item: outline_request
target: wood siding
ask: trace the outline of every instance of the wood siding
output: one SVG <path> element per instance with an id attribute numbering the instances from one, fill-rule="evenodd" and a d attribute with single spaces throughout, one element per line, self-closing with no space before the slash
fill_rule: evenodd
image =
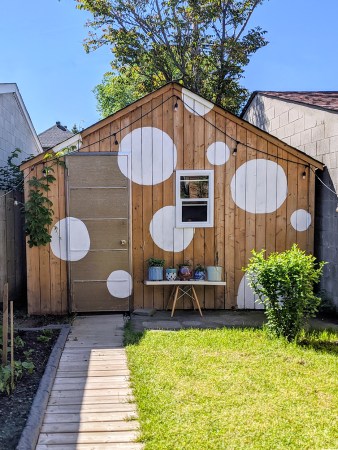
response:
<path id="1" fill-rule="evenodd" d="M 208 309 L 223 309 L 236 308 L 238 287 L 243 277 L 242 267 L 246 265 L 253 249 L 259 250 L 265 248 L 268 253 L 287 249 L 296 241 L 306 252 L 313 252 L 314 200 L 314 173 L 307 168 L 307 176 L 303 179 L 304 168 L 312 159 L 216 106 L 203 117 L 192 113 L 179 101 L 178 111 L 173 110 L 177 97 L 182 98 L 181 88 L 176 84 L 170 84 L 90 128 L 82 133 L 83 142 L 80 152 L 100 152 L 119 151 L 113 133 L 117 132 L 116 137 L 119 143 L 128 133 L 140 127 L 155 127 L 165 131 L 175 143 L 177 150 L 177 160 L 176 169 L 203 169 L 214 170 L 215 182 L 214 228 L 196 228 L 192 241 L 182 252 L 166 251 L 157 246 L 150 235 L 149 227 L 154 214 L 165 206 L 175 205 L 175 172 L 163 182 L 155 185 L 143 185 L 131 182 L 131 235 L 133 291 L 133 308 L 152 307 L 163 310 L 170 292 L 170 288 L 145 286 L 142 281 L 147 278 L 146 259 L 152 256 L 165 259 L 166 266 L 173 266 L 189 258 L 194 264 L 214 265 L 216 252 L 227 283 L 226 288 L 199 287 L 198 294 L 202 306 Z M 265 159 L 278 163 L 287 177 L 287 198 L 275 211 L 265 214 L 252 213 L 238 207 L 234 202 L 230 187 L 231 181 L 240 167 L 249 160 Z M 36 314 L 53 313 L 58 315 L 68 311 L 66 263 L 55 257 L 48 246 L 39 248 L 27 248 L 29 313 Z M 58 166 L 57 179 L 49 194 L 54 204 L 55 222 L 65 217 L 65 193 L 63 168 Z M 216 141 L 225 142 L 230 150 L 230 157 L 224 165 L 211 165 L 206 155 L 207 148 Z M 298 209 L 304 209 L 311 214 L 312 222 L 306 231 L 297 231 L 291 226 L 290 215 Z M 26 168 L 25 175 L 41 171 L 44 164 L 37 164 L 33 170 Z M 177 307 L 191 308 L 191 303 L 184 298 Z M 240 142 L 236 156 L 231 153 L 236 145 L 235 140 Z"/>

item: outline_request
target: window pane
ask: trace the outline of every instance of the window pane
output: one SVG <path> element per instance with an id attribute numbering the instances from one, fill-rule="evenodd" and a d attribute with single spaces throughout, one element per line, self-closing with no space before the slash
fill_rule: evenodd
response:
<path id="1" fill-rule="evenodd" d="M 180 199 L 191 198 L 209 198 L 209 176 L 202 176 L 196 175 L 198 176 L 180 176 Z"/>
<path id="2" fill-rule="evenodd" d="M 191 222 L 207 222 L 208 218 L 208 203 L 203 201 L 199 202 L 192 202 L 182 201 L 182 223 Z"/>

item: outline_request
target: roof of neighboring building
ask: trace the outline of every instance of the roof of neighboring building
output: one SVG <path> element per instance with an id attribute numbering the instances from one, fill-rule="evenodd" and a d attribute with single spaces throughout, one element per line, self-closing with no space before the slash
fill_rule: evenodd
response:
<path id="1" fill-rule="evenodd" d="M 28 112 L 21 96 L 20 92 L 16 83 L 0 83 L 0 94 L 13 94 L 17 102 L 19 108 L 22 114 L 26 121 L 36 143 L 38 151 L 42 153 L 42 148 L 34 127 Z"/>
<path id="2" fill-rule="evenodd" d="M 258 94 L 286 101 L 293 102 L 326 110 L 338 112 L 338 91 L 270 91 L 254 91 L 250 97 L 241 114 L 241 117 L 243 117 L 254 97 Z"/>
<path id="3" fill-rule="evenodd" d="M 40 141 L 42 146 L 43 150 L 47 150 L 64 141 L 75 134 L 67 129 L 67 126 L 61 125 L 61 122 L 56 122 L 56 124 L 38 135 Z"/>

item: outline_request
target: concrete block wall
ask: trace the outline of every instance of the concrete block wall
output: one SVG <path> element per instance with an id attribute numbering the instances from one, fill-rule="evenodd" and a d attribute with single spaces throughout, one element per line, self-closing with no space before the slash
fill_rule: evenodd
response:
<path id="1" fill-rule="evenodd" d="M 37 145 L 32 133 L 19 104 L 14 94 L 10 93 L 3 94 L 0 94 L 0 166 L 6 165 L 8 155 L 16 148 L 20 148 L 22 151 L 20 160 L 25 159 L 31 154 L 35 155 L 39 153 Z"/>
<path id="2" fill-rule="evenodd" d="M 254 98 L 245 114 L 244 119 L 313 157 L 325 164 L 326 168 L 321 175 L 318 171 L 318 176 L 338 194 L 338 113 L 326 111 L 318 108 L 302 105 L 258 94 Z M 320 285 L 320 290 L 324 292 L 327 297 L 333 301 L 338 309 L 338 228 L 337 197 L 324 188 L 318 179 L 316 185 L 315 248 L 315 255 L 319 260 L 323 260 L 328 262 L 324 269 L 324 273 Z"/>

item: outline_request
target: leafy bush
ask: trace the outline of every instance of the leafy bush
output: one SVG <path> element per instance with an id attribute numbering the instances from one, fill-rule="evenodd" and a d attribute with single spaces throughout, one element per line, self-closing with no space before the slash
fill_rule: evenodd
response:
<path id="1" fill-rule="evenodd" d="M 272 253 L 265 259 L 265 249 L 260 252 L 253 251 L 248 266 L 245 270 L 249 279 L 249 283 L 253 290 L 258 296 L 260 302 L 264 304 L 267 318 L 267 327 L 269 334 L 277 336 L 283 336 L 290 340 L 295 339 L 307 318 L 314 316 L 320 303 L 320 299 L 313 294 L 313 285 L 319 281 L 325 262 L 315 263 L 316 259 L 311 255 L 307 255 L 294 244 L 291 249 L 281 253 Z"/>
<path id="2" fill-rule="evenodd" d="M 12 388 L 11 383 L 11 365 L 1 366 L 0 364 L 0 393 L 6 392 L 9 396 Z M 25 362 L 18 361 L 14 361 L 14 384 L 22 377 L 25 372 L 32 374 L 35 367 L 33 362 L 29 361 L 23 361 Z"/>

